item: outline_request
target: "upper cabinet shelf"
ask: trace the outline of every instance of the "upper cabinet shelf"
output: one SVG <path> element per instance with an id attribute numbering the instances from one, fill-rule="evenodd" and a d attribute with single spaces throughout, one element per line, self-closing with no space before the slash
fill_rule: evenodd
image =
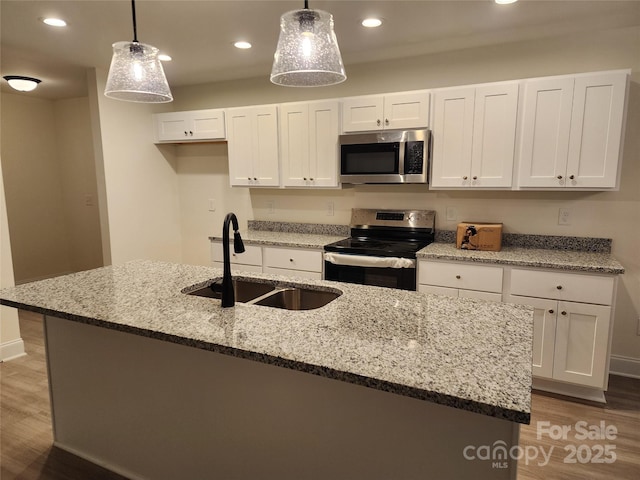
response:
<path id="1" fill-rule="evenodd" d="M 203 110 L 163 113 L 153 115 L 155 125 L 156 143 L 178 143 L 191 142 L 218 141 L 226 139 L 224 110 L 220 109 Z"/>
<path id="2" fill-rule="evenodd" d="M 346 98 L 342 99 L 342 129 L 344 133 L 367 131 L 377 131 L 387 129 L 410 129 L 427 128 L 429 124 L 429 105 L 430 95 L 428 90 L 378 95 L 372 95 Z"/>

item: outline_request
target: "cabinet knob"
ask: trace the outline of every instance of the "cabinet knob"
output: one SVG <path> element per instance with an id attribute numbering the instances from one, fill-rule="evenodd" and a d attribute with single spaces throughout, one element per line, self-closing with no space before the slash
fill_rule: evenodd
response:
<path id="1" fill-rule="evenodd" d="M 306 181 L 307 181 L 307 177 L 303 177 L 303 180 Z"/>
<path id="2" fill-rule="evenodd" d="M 456 275 L 455 278 L 457 279 L 461 279 L 461 276 L 460 275 Z"/>
<path id="3" fill-rule="evenodd" d="M 557 290 L 561 290 L 563 289 L 562 285 L 558 285 L 556 286 Z"/>
<path id="4" fill-rule="evenodd" d="M 188 136 L 188 132 L 186 131 L 184 131 L 184 135 L 187 136 Z"/>
<path id="5" fill-rule="evenodd" d="M 289 261 L 292 262 L 294 261 L 293 258 L 290 258 Z"/>
<path id="6" fill-rule="evenodd" d="M 256 181 L 257 181 L 257 177 L 254 177 L 253 180 Z"/>
<path id="7" fill-rule="evenodd" d="M 462 180 L 466 180 L 469 178 L 466 176 L 461 177 L 464 179 Z"/>
<path id="8" fill-rule="evenodd" d="M 235 257 L 238 255 L 236 253 L 232 253 L 232 256 Z"/>
<path id="9" fill-rule="evenodd" d="M 575 175 L 571 175 L 570 174 L 569 179 L 573 180 L 575 177 Z"/>
<path id="10" fill-rule="evenodd" d="M 315 179 L 312 177 L 310 177 L 309 180 L 312 181 Z"/>
<path id="11" fill-rule="evenodd" d="M 473 176 L 472 178 L 473 180 L 477 180 L 478 177 L 477 176 Z"/>
<path id="12" fill-rule="evenodd" d="M 551 315 L 552 313 L 553 315 L 554 311 L 553 309 L 549 309 L 548 311 Z"/>
<path id="13" fill-rule="evenodd" d="M 558 179 L 560 180 L 564 177 L 562 175 L 558 175 L 557 178 Z"/>
<path id="14" fill-rule="evenodd" d="M 191 131 L 189 131 L 189 135 L 192 136 L 193 136 L 193 132 Z"/>
<path id="15" fill-rule="evenodd" d="M 388 119 L 385 119 L 385 125 L 387 125 L 387 127 L 390 123 Z"/>
<path id="16" fill-rule="evenodd" d="M 251 177 L 246 178 L 250 181 L 251 181 Z"/>
<path id="17" fill-rule="evenodd" d="M 378 126 L 382 125 L 381 124 L 381 122 L 379 118 L 376 123 L 377 123 Z"/>
<path id="18" fill-rule="evenodd" d="M 567 312 L 566 311 L 562 311 L 561 314 L 565 316 L 567 315 Z"/>

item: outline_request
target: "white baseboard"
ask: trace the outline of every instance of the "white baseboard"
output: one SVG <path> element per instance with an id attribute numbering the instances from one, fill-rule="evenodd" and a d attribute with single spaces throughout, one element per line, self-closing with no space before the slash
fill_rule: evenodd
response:
<path id="1" fill-rule="evenodd" d="M 532 384 L 532 388 L 536 390 L 540 390 L 562 395 L 578 398 L 599 403 L 606 403 L 605 395 L 603 390 L 598 388 L 588 387 L 534 377 Z"/>
<path id="2" fill-rule="evenodd" d="M 610 360 L 610 374 L 634 378 L 640 379 L 640 359 L 638 358 L 615 355 L 611 355 Z"/>
<path id="3" fill-rule="evenodd" d="M 24 348 L 24 341 L 20 338 L 6 343 L 0 344 L 0 361 L 4 362 L 9 361 L 22 356 L 26 355 Z"/>

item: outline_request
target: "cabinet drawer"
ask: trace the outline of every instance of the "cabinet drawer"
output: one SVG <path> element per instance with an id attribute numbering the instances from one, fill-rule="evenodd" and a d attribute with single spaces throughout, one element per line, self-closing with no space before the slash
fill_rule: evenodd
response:
<path id="1" fill-rule="evenodd" d="M 278 268 L 270 267 L 264 267 L 263 273 L 274 274 L 289 277 L 310 279 L 317 280 L 322 280 L 322 274 L 321 272 L 301 270 L 295 270 Z"/>
<path id="2" fill-rule="evenodd" d="M 472 265 L 460 263 L 448 263 L 440 262 L 422 261 L 420 263 L 419 284 L 465 289 L 501 293 L 502 291 L 502 285 L 503 269 L 499 267 L 479 265 Z"/>
<path id="3" fill-rule="evenodd" d="M 614 278 L 610 277 L 543 271 L 512 269 L 510 294 L 515 295 L 554 299 L 604 305 L 611 305 L 614 286 Z"/>
<path id="4" fill-rule="evenodd" d="M 259 265 L 250 265 L 235 263 L 232 269 L 232 274 L 235 275 L 241 272 L 246 272 L 263 273 L 263 268 Z M 224 267 L 223 262 L 212 262 L 213 267 L 223 269 Z"/>
<path id="5" fill-rule="evenodd" d="M 299 249 L 288 249 L 282 248 L 266 247 L 265 250 L 264 266 L 284 269 L 309 271 L 318 272 L 322 272 L 322 251 Z"/>
<path id="6" fill-rule="evenodd" d="M 251 265 L 262 266 L 262 247 L 253 245 L 245 245 L 245 252 L 238 254 L 233 253 L 233 245 L 231 242 L 230 247 L 230 251 L 231 255 L 230 260 L 232 264 Z M 212 242 L 212 261 L 217 262 L 223 262 L 223 249 L 222 242 Z"/>

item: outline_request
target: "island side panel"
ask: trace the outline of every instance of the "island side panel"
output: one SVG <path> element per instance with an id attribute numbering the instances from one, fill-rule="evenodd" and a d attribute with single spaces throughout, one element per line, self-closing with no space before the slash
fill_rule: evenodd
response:
<path id="1" fill-rule="evenodd" d="M 486 459 L 477 459 L 478 446 L 494 447 L 498 441 L 508 449 L 518 444 L 518 425 L 508 421 L 270 365 L 54 317 L 44 317 L 56 445 L 131 478 L 156 480 L 182 478 L 267 479 L 387 479 L 391 478 L 486 479 L 515 478 L 516 460 Z"/>

